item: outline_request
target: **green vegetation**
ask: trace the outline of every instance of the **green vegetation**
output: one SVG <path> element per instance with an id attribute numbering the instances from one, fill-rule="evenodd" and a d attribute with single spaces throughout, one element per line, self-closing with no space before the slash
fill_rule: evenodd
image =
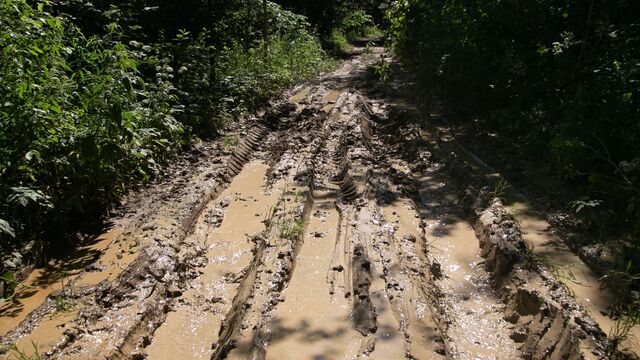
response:
<path id="1" fill-rule="evenodd" d="M 362 37 L 368 37 L 380 35 L 380 30 L 374 25 L 383 23 L 383 15 L 382 8 L 385 2 L 372 0 L 282 0 L 278 1 L 286 8 L 292 9 L 299 13 L 307 14 L 310 20 L 317 28 L 318 33 L 323 42 L 326 49 L 337 55 L 345 55 L 350 51 L 351 47 L 349 43 Z"/>
<path id="2" fill-rule="evenodd" d="M 0 270 L 3 297 L 10 297 L 16 285 L 12 272 L 26 264 L 41 263 L 51 254 L 68 252 L 73 243 L 69 234 L 83 224 L 95 220 L 130 190 L 162 174 L 163 166 L 197 138 L 217 136 L 220 126 L 242 114 L 252 111 L 286 87 L 330 69 L 334 64 L 322 48 L 314 29 L 305 17 L 282 9 L 279 5 L 269 2 L 265 14 L 259 1 L 222 0 L 151 3 L 143 0 L 87 3 L 76 0 L 29 2 L 21 0 L 0 0 L 0 216 Z M 268 33 L 264 33 L 265 17 Z"/>
<path id="3" fill-rule="evenodd" d="M 164 166 L 197 139 L 217 137 L 222 125 L 256 109 L 287 87 L 331 69 L 336 63 L 326 54 L 348 51 L 350 37 L 371 34 L 382 16 L 375 1 L 278 1 L 282 5 L 258 0 L 188 0 L 179 2 L 164 0 L 129 0 L 84 2 L 79 0 L 0 0 L 0 196 L 0 297 L 10 298 L 16 286 L 13 273 L 24 265 L 45 262 L 48 256 L 67 253 L 74 243 L 70 234 L 89 223 L 93 223 L 129 191 L 161 175 Z M 238 139 L 224 137 L 223 146 L 232 146 Z"/>
<path id="4" fill-rule="evenodd" d="M 505 179 L 501 178 L 494 184 L 494 189 L 490 192 L 489 191 L 489 196 L 492 198 L 498 198 L 503 199 L 506 193 L 506 192 L 511 186 Z"/>
<path id="5" fill-rule="evenodd" d="M 456 0 L 423 1 L 405 0 L 396 2 L 388 11 L 389 33 L 396 54 L 415 71 L 422 87 L 438 97 L 462 119 L 479 121 L 485 128 L 511 138 L 532 154 L 545 154 L 560 175 L 578 183 L 586 185 L 620 215 L 639 224 L 640 214 L 640 129 L 637 122 L 640 88 L 637 77 L 640 70 L 640 29 L 637 21 L 640 9 L 635 1 L 619 1 L 611 3 L 585 2 L 569 0 L 560 2 L 542 0 L 524 3 L 516 1 L 486 2 L 467 2 Z"/>
<path id="6" fill-rule="evenodd" d="M 612 358 L 616 358 L 621 350 L 634 358 L 638 358 L 639 357 L 632 352 L 638 347 L 638 340 L 631 331 L 635 326 L 640 325 L 640 308 L 636 307 L 629 307 L 620 318 L 615 321 L 613 327 L 608 335 L 610 342 L 608 353 Z"/>
<path id="7" fill-rule="evenodd" d="M 300 233 L 304 227 L 304 221 L 301 219 L 297 221 L 296 220 L 287 218 L 282 220 L 278 222 L 277 227 L 278 225 L 278 237 L 285 239 L 294 240 Z"/>
<path id="8" fill-rule="evenodd" d="M 630 302 L 631 303 L 639 301 L 637 293 L 635 290 L 640 286 L 640 272 L 635 272 L 633 264 L 630 260 L 624 269 L 614 269 L 601 278 L 602 283 L 601 287 L 609 289 L 617 298 L 622 300 L 617 304 L 611 304 L 615 311 L 620 311 L 619 306 L 626 308 Z"/>
<path id="9" fill-rule="evenodd" d="M 27 351 L 20 350 L 15 344 L 10 345 L 7 349 L 11 351 L 12 359 L 19 360 L 38 360 L 42 359 L 38 349 L 38 345 L 34 342 L 32 342 L 33 351 L 30 355 Z"/>

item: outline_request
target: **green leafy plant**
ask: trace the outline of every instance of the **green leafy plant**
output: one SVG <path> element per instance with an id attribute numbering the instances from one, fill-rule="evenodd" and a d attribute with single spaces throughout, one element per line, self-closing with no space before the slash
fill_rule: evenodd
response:
<path id="1" fill-rule="evenodd" d="M 374 72 L 378 78 L 383 84 L 384 86 L 388 85 L 388 83 L 391 77 L 391 71 L 389 62 L 388 62 L 383 58 L 380 59 L 380 60 L 373 65 Z"/>
<path id="2" fill-rule="evenodd" d="M 269 23 L 268 52 L 263 51 L 262 17 L 245 1 L 213 1 L 202 12 L 198 2 L 180 5 L 168 2 L 152 7 L 139 3 L 106 2 L 87 5 L 76 0 L 35 3 L 18 0 L 5 0 L 0 3 L 0 93 L 0 233 L 1 274 L 35 262 L 44 263 L 45 254 L 67 251 L 73 240 L 69 236 L 83 221 L 96 219 L 131 190 L 161 175 L 163 167 L 197 137 L 214 137 L 224 123 L 260 107 L 268 99 L 294 83 L 312 78 L 335 65 L 322 48 L 306 18 L 283 9 L 275 3 L 268 2 Z M 177 6 L 193 6 L 188 22 L 181 18 Z M 21 256 L 20 264 L 10 260 L 15 252 Z M 229 145 L 232 138 L 221 140 Z"/>
<path id="3" fill-rule="evenodd" d="M 338 28 L 345 32 L 349 37 L 364 36 L 367 29 L 373 24 L 373 20 L 371 16 L 367 14 L 364 10 L 355 10 L 347 13 L 341 20 L 338 26 Z"/>
<path id="4" fill-rule="evenodd" d="M 421 98 L 427 107 L 441 107 L 452 113 L 451 120 L 465 139 L 484 133 L 496 135 L 496 152 L 518 150 L 527 161 L 547 167 L 555 175 L 563 178 L 582 196 L 596 197 L 603 202 L 595 209 L 606 216 L 605 207 L 613 214 L 605 225 L 613 232 L 626 232 L 633 236 L 632 241 L 637 243 L 640 226 L 640 129 L 637 125 L 640 88 L 636 75 L 640 69 L 640 47 L 628 45 L 636 42 L 640 35 L 637 18 L 627 14 L 638 14 L 637 3 L 625 0 L 604 6 L 595 2 L 570 0 L 560 4 L 547 0 L 530 1 L 524 4 L 512 0 L 494 3 L 447 0 L 426 1 L 402 0 L 387 3 L 385 8 L 387 45 L 416 79 L 416 94 L 427 94 Z"/>
<path id="5" fill-rule="evenodd" d="M 14 272 L 6 271 L 0 277 L 0 283 L 2 291 L 0 291 L 0 302 L 8 301 L 12 300 L 17 288 L 33 289 L 33 287 L 25 284 L 16 280 Z"/>
<path id="6" fill-rule="evenodd" d="M 345 55 L 351 52 L 352 48 L 346 36 L 340 29 L 336 28 L 324 39 L 325 45 L 333 54 L 341 55 Z"/>

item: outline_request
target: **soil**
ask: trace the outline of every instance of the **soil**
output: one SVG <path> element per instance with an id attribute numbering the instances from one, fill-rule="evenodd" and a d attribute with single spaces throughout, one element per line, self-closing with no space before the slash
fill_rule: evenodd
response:
<path id="1" fill-rule="evenodd" d="M 542 263 L 531 264 L 527 243 L 536 243 L 555 261 L 581 262 L 560 240 L 547 235 L 535 212 L 510 207 L 489 196 L 483 171 L 457 154 L 416 116 L 399 95 L 403 84 L 379 84 L 370 66 L 375 62 L 389 60 L 380 47 L 367 54 L 360 48 L 334 72 L 288 91 L 262 111 L 227 130 L 240 140 L 227 147 L 216 141 L 199 143 L 191 154 L 169 169 L 166 180 L 130 196 L 108 232 L 81 246 L 74 260 L 33 271 L 14 303 L 0 307 L 0 343 L 15 344 L 22 354 L 54 359 L 336 359 L 340 358 L 407 359 L 604 359 L 624 356 L 612 349 L 605 333 L 613 321 L 602 314 L 607 298 L 594 277 L 580 278 L 580 285 L 592 292 L 582 292 Z M 19 357 L 18 351 L 6 349 L 0 358 Z M 557 247 L 544 247 L 544 243 L 556 241 Z"/>

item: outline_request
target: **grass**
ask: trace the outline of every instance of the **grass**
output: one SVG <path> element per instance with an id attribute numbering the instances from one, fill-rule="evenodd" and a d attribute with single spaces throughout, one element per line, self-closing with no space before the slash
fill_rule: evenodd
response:
<path id="1" fill-rule="evenodd" d="M 352 50 L 352 46 L 349 42 L 346 36 L 342 31 L 338 29 L 334 29 L 325 41 L 326 46 L 331 53 L 342 56 L 348 54 Z"/>
<path id="2" fill-rule="evenodd" d="M 384 36 L 384 34 L 382 30 L 376 26 L 366 26 L 362 31 L 362 36 L 369 39 L 372 38 L 380 38 Z"/>
<path id="3" fill-rule="evenodd" d="M 302 219 L 298 220 L 290 219 L 285 219 L 278 223 L 278 236 L 281 238 L 293 240 L 299 235 L 302 230 L 304 226 L 304 222 Z"/>
<path id="4" fill-rule="evenodd" d="M 506 193 L 506 190 L 510 188 L 512 186 L 504 179 L 500 179 L 499 181 L 495 183 L 493 191 L 490 192 L 489 195 L 492 198 L 497 198 L 495 197 L 502 199 Z"/>
<path id="5" fill-rule="evenodd" d="M 224 149 L 227 150 L 234 146 L 238 144 L 240 138 L 239 134 L 235 133 L 229 133 L 231 134 L 226 134 L 223 136 L 222 143 Z"/>
<path id="6" fill-rule="evenodd" d="M 633 335 L 631 331 L 635 326 L 640 324 L 640 309 L 636 306 L 629 306 L 628 309 L 623 316 L 616 320 L 608 336 L 610 344 L 610 348 L 608 350 L 608 355 L 614 358 L 621 352 L 627 353 L 639 348 L 638 339 Z M 633 356 L 637 359 L 638 357 L 634 352 Z"/>
<path id="7" fill-rule="evenodd" d="M 19 360 L 38 360 L 43 359 L 38 350 L 38 347 L 36 343 L 32 341 L 31 343 L 33 347 L 34 353 L 29 355 L 28 353 L 20 349 L 14 344 L 9 345 L 8 349 L 11 351 L 12 359 Z"/>
<path id="8" fill-rule="evenodd" d="M 60 293 L 56 295 L 54 299 L 56 312 L 65 312 L 71 310 L 74 304 L 73 295 L 73 290 L 68 281 L 67 281 L 65 285 L 65 278 L 67 277 L 67 273 L 63 272 L 60 280 L 61 284 L 61 288 Z"/>
<path id="9" fill-rule="evenodd" d="M 523 259 L 523 267 L 528 270 L 538 270 L 544 268 L 548 268 L 553 267 L 548 256 L 538 254 L 534 252 L 535 246 L 527 244 Z"/>
<path id="10" fill-rule="evenodd" d="M 572 269 L 576 264 L 559 265 L 553 264 L 549 256 L 535 253 L 535 246 L 527 244 L 525 253 L 523 259 L 523 267 L 528 270 L 537 270 L 548 269 L 555 278 L 562 282 L 567 281 L 576 282 L 577 280 Z M 567 288 L 567 290 L 571 290 Z"/>

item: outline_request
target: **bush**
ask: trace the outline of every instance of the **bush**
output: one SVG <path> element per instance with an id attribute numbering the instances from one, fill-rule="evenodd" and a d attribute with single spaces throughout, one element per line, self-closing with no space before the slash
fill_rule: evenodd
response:
<path id="1" fill-rule="evenodd" d="M 620 218 L 638 221 L 639 215 L 634 206 L 640 194 L 640 177 L 627 175 L 625 164 L 631 164 L 640 157 L 640 126 L 638 122 L 640 85 L 638 78 L 640 71 L 640 3 L 634 1 L 598 2 L 536 0 L 525 3 L 513 0 L 494 2 L 447 0 L 429 1 L 403 0 L 395 2 L 387 11 L 389 36 L 399 57 L 416 72 L 420 88 L 436 95 L 452 110 L 468 121 L 479 121 L 485 128 L 521 145 L 524 150 L 532 154 L 543 154 L 561 175 L 590 188 L 590 192 L 607 198 L 606 203 L 615 208 Z"/>
<path id="2" fill-rule="evenodd" d="M 60 9 L 73 9 L 73 4 L 31 5 L 23 0 L 1 0 L 0 8 L 0 108 L 0 273 L 36 259 L 42 260 L 45 253 L 68 251 L 67 234 L 84 221 L 94 219 L 131 189 L 159 175 L 162 167 L 196 136 L 214 136 L 222 123 L 237 114 L 254 110 L 269 97 L 296 82 L 311 78 L 332 65 L 309 28 L 305 18 L 283 10 L 275 4 L 269 3 L 270 33 L 267 44 L 268 52 L 263 52 L 262 35 L 254 26 L 244 27 L 242 19 L 250 15 L 249 23 L 259 23 L 258 13 L 248 14 L 239 2 L 226 3 L 227 16 L 214 15 L 220 20 L 193 32 L 184 30 L 167 37 L 162 26 L 152 27 L 146 32 L 131 18 L 147 10 L 143 2 L 128 3 L 122 9 L 111 3 L 98 2 L 81 8 L 78 19 L 63 15 Z M 104 24 L 104 29 L 96 29 L 95 23 Z M 242 28 L 243 32 L 233 33 L 230 29 Z M 145 43 L 145 38 L 157 41 Z"/>
<path id="3" fill-rule="evenodd" d="M 342 31 L 338 29 L 334 29 L 327 38 L 324 39 L 325 46 L 332 54 L 342 55 L 347 54 L 351 50 L 351 46 L 345 35 Z"/>
<path id="4" fill-rule="evenodd" d="M 371 16 L 367 14 L 364 10 L 356 10 L 350 12 L 343 18 L 338 26 L 346 35 L 352 38 L 360 36 L 364 36 L 366 31 L 371 28 L 373 24 L 373 20 Z"/>
<path id="5" fill-rule="evenodd" d="M 65 19 L 45 13 L 41 4 L 37 10 L 19 0 L 4 0 L 1 4 L 0 47 L 5 51 L 0 63 L 1 82 L 0 87 L 0 160 L 2 164 L 2 182 L 0 186 L 0 197 L 7 200 L 0 205 L 1 216 L 12 230 L 2 234 L 4 243 L 17 234 L 37 237 L 39 228 L 35 223 L 43 221 L 64 231 L 75 216 L 93 211 L 116 200 L 124 193 L 126 184 L 147 179 L 158 172 L 159 165 L 179 149 L 183 129 L 173 116 L 179 110 L 174 107 L 169 68 L 160 62 L 149 63 L 152 58 L 143 50 L 134 51 L 122 44 L 111 40 L 111 32 L 102 38 L 85 37 Z M 140 77 L 137 69 L 142 66 L 156 67 L 155 82 L 147 83 Z M 118 31 L 114 24 L 110 31 Z"/>

